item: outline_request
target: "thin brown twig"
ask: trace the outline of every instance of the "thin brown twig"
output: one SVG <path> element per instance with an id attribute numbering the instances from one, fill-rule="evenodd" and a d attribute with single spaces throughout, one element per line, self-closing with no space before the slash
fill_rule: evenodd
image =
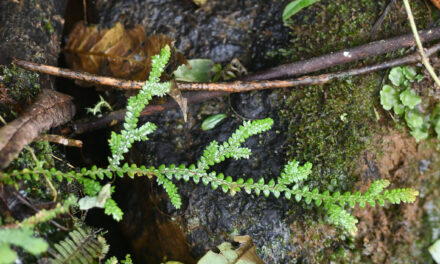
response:
<path id="1" fill-rule="evenodd" d="M 373 72 L 401 65 L 413 64 L 420 61 L 420 55 L 416 53 L 402 58 L 396 59 L 376 65 L 361 68 L 332 74 L 327 74 L 315 76 L 306 76 L 296 80 L 292 80 L 290 81 L 300 83 L 303 85 L 322 84 L 336 78 L 343 78 Z M 115 111 L 107 115 L 95 120 L 75 123 L 72 128 L 73 128 L 74 134 L 81 134 L 87 132 L 105 128 L 109 126 L 115 125 L 124 120 L 126 109 Z M 193 104 L 201 102 L 228 94 L 228 92 L 220 91 L 213 92 L 205 92 L 191 93 L 188 97 L 188 104 Z M 141 116 L 146 116 L 172 109 L 177 107 L 177 103 L 173 100 L 169 99 L 163 105 L 149 105 L 141 112 Z M 440 42 L 427 50 L 426 55 L 430 56 L 440 50 Z M 309 83 L 305 83 L 308 79 Z"/>
<path id="2" fill-rule="evenodd" d="M 14 193 L 19 200 L 25 205 L 32 209 L 33 211 L 38 213 L 39 211 L 37 208 L 28 201 L 27 200 L 26 198 L 22 196 L 19 192 L 15 191 Z M 68 231 L 68 228 L 65 227 L 57 223 L 57 222 L 53 220 L 49 220 L 53 225 L 64 231 Z"/>
<path id="3" fill-rule="evenodd" d="M 437 85 L 439 88 L 440 86 L 440 80 L 430 63 L 427 55 L 425 54 L 421 39 L 417 29 L 411 9 L 410 5 L 408 0 L 403 0 L 410 24 L 411 29 L 413 33 L 419 52 L 421 56 L 421 60 L 427 70 Z"/>
<path id="4" fill-rule="evenodd" d="M 87 0 L 83 0 L 82 3 L 83 1 L 83 15 L 84 23 L 87 24 Z"/>
<path id="5" fill-rule="evenodd" d="M 290 64 L 281 65 L 273 68 L 244 77 L 240 80 L 265 80 L 298 76 L 314 72 L 331 67 L 367 58 L 368 57 L 387 53 L 407 47 L 413 46 L 415 43 L 412 33 L 404 35 L 387 39 L 375 41 L 364 45 L 343 50 L 317 57 L 304 61 L 295 62 Z M 440 27 L 434 27 L 434 28 L 418 31 L 422 42 L 428 42 L 440 38 Z"/>
<path id="6" fill-rule="evenodd" d="M 325 74 L 317 76 L 306 76 L 295 79 L 285 80 L 253 81 L 240 81 L 230 82 L 208 83 L 189 83 L 181 82 L 177 83 L 178 88 L 183 91 L 209 91 L 238 92 L 243 92 L 268 89 L 284 88 L 308 85 L 314 85 L 328 82 L 333 79 L 364 74 L 400 65 L 412 63 L 419 61 L 420 59 L 418 55 L 411 55 L 406 57 L 375 65 L 337 73 Z M 145 82 L 118 79 L 109 77 L 103 77 L 83 72 L 79 72 L 47 65 L 39 64 L 15 59 L 14 62 L 16 65 L 26 69 L 79 80 L 102 85 L 106 85 L 128 90 L 140 90 Z M 438 44 L 431 49 L 437 51 Z"/>
<path id="7" fill-rule="evenodd" d="M 395 4 L 396 0 L 390 0 L 390 1 L 381 15 L 374 25 L 370 33 L 372 38 L 375 38 L 377 35 L 378 31 L 380 27 L 383 23 L 386 17 L 390 11 L 392 6 Z"/>
<path id="8" fill-rule="evenodd" d="M 35 137 L 34 141 L 46 141 L 54 143 L 59 144 L 66 146 L 76 147 L 81 148 L 83 144 L 84 143 L 80 140 L 70 139 L 64 137 L 60 135 L 49 134 L 45 134 L 43 135 L 39 135 L 36 139 Z"/>
<path id="9" fill-rule="evenodd" d="M 326 68 L 351 62 L 371 56 L 382 54 L 413 45 L 415 42 L 412 34 L 405 35 L 384 40 L 377 41 L 349 49 L 290 64 L 283 65 L 267 70 L 263 72 L 241 78 L 241 81 L 256 81 L 287 77 L 288 76 L 296 76 L 318 71 Z M 14 62 L 16 65 L 30 70 L 73 79 L 100 85 L 112 86 L 122 89 L 140 89 L 144 82 L 122 80 L 109 77 L 102 77 L 87 73 L 83 73 L 51 66 L 38 64 L 15 59 Z M 440 26 L 434 28 L 420 31 L 421 41 L 430 41 L 440 38 Z M 282 81 L 279 83 L 274 83 L 275 88 L 285 87 L 288 83 Z M 262 89 L 268 89 L 273 87 L 263 88 L 268 86 L 268 83 L 261 83 Z M 216 87 L 215 90 L 223 90 L 228 91 L 228 89 Z M 241 86 L 252 85 L 256 85 L 255 83 L 243 84 L 242 82 Z M 188 88 L 188 84 L 185 84 L 185 89 L 192 90 L 196 90 L 193 88 Z M 225 86 L 222 84 L 209 84 L 212 86 Z"/>

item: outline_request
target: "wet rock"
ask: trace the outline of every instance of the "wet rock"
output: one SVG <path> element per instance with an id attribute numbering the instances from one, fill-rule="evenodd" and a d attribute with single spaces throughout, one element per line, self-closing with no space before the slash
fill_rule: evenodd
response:
<path id="1" fill-rule="evenodd" d="M 97 7 L 100 13 L 100 25 L 107 27 L 119 20 L 127 26 L 138 24 L 145 25 L 149 34 L 166 34 L 176 38 L 176 46 L 189 58 L 209 58 L 224 65 L 237 56 L 250 71 L 270 67 L 273 63 L 265 57 L 266 52 L 277 48 L 288 39 L 288 34 L 281 21 L 282 10 L 288 1 L 267 1 L 245 0 L 209 1 L 204 7 L 198 8 L 190 1 L 175 0 L 147 1 L 122 1 L 98 0 Z M 249 160 L 226 160 L 212 169 L 231 176 L 235 179 L 252 177 L 255 181 L 264 176 L 266 181 L 278 176 L 285 163 L 285 135 L 279 131 L 286 131 L 281 125 L 278 117 L 280 93 L 276 91 L 266 91 L 230 95 L 224 98 L 189 107 L 188 124 L 184 123 L 180 111 L 174 110 L 152 117 L 142 118 L 142 122 L 149 121 L 157 124 L 158 128 L 148 141 L 135 144 L 129 156 L 130 161 L 145 165 L 176 164 L 189 164 L 196 163 L 206 146 L 213 140 L 220 142 L 226 141 L 244 120 L 271 117 L 276 121 L 272 130 L 251 138 L 243 145 L 252 149 L 253 153 Z M 198 258 L 224 241 L 231 241 L 234 235 L 249 235 L 253 238 L 260 256 L 268 263 L 290 262 L 287 253 L 292 247 L 289 241 L 290 233 L 286 213 L 293 205 L 289 200 L 250 196 L 240 192 L 233 197 L 219 190 L 215 191 L 201 184 L 178 182 L 179 191 L 183 199 L 183 205 L 181 210 L 174 209 L 162 189 L 158 188 L 162 198 L 160 210 L 172 216 L 186 234 L 194 257 Z M 142 200 L 149 198 L 139 193 L 124 193 L 118 202 L 122 207 L 135 210 L 137 203 L 142 204 Z M 200 125 L 208 115 L 224 112 L 228 117 L 212 130 L 202 131 Z M 129 200 L 131 205 L 123 206 Z M 130 226 L 139 223 L 125 223 Z"/>

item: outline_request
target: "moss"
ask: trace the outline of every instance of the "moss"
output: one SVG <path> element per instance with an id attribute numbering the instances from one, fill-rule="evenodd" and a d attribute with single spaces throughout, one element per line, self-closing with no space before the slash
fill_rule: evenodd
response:
<path id="1" fill-rule="evenodd" d="M 383 23 L 379 28 L 375 37 L 371 35 L 371 31 L 374 25 L 388 4 L 389 0 L 379 0 L 375 1 L 367 0 L 351 1 L 339 0 L 333 1 L 327 0 L 323 0 L 303 10 L 292 18 L 287 24 L 291 29 L 291 37 L 290 42 L 287 47 L 267 53 L 268 57 L 276 57 L 282 63 L 286 63 L 329 53 L 335 51 L 352 47 L 370 42 L 373 38 L 380 39 L 410 32 L 405 11 L 401 2 L 397 1 L 397 5 L 391 9 Z M 411 4 L 415 19 L 419 28 L 426 28 L 428 24 L 437 18 L 439 12 L 433 12 L 432 16 L 427 14 L 427 7 L 423 1 L 412 1 Z"/>
<path id="2" fill-rule="evenodd" d="M 39 79 L 39 75 L 36 73 L 30 72 L 11 64 L 9 67 L 1 66 L 0 69 L 1 73 L 0 78 L 0 111 L 7 119 L 11 112 L 17 108 L 23 108 L 27 101 L 31 99 L 37 95 L 40 89 Z"/>
<path id="3" fill-rule="evenodd" d="M 346 189 L 353 181 L 352 174 L 359 157 L 368 145 L 370 135 L 375 123 L 374 105 L 377 85 L 380 81 L 377 75 L 371 75 L 333 82 L 325 85 L 309 87 L 291 92 L 285 108 L 281 113 L 284 120 L 290 120 L 288 126 L 288 134 L 289 158 L 303 162 L 309 161 L 314 165 L 311 186 L 323 186 L 323 190 L 327 188 L 332 191 L 336 189 Z"/>
<path id="4" fill-rule="evenodd" d="M 52 156 L 53 152 L 52 146 L 46 141 L 36 141 L 29 145 L 32 149 L 36 157 L 40 162 L 44 162 L 44 167 L 49 168 L 55 166 L 55 162 Z M 18 169 L 31 168 L 36 166 L 34 159 L 31 152 L 25 148 L 20 153 L 18 158 L 11 163 L 11 167 L 17 168 Z"/>

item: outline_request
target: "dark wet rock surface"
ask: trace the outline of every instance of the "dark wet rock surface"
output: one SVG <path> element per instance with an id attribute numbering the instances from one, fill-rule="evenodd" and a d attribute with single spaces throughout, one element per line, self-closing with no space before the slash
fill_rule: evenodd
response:
<path id="1" fill-rule="evenodd" d="M 140 24 L 145 26 L 148 34 L 166 34 L 175 38 L 177 46 L 187 58 L 209 58 L 224 65 L 237 56 L 250 71 L 271 67 L 277 63 L 265 57 L 266 52 L 277 49 L 287 41 L 288 33 L 281 21 L 282 10 L 288 1 L 208 1 L 206 6 L 199 8 L 190 1 L 175 0 L 157 1 L 103 1 L 97 1 L 101 27 L 108 27 L 117 21 L 123 22 L 127 27 Z M 158 128 L 148 141 L 136 144 L 129 155 L 129 160 L 141 164 L 150 165 L 171 164 L 195 164 L 206 146 L 213 140 L 224 142 L 243 122 L 243 118 L 253 120 L 272 116 L 275 122 L 274 127 L 269 131 L 249 139 L 244 145 L 252 149 L 253 153 L 249 160 L 228 160 L 217 165 L 213 169 L 237 179 L 241 177 L 251 177 L 257 180 L 263 176 L 266 180 L 278 176 L 285 163 L 285 131 L 278 117 L 282 99 L 279 91 L 267 91 L 231 95 L 198 105 L 190 106 L 188 124 L 184 123 L 180 111 L 174 110 L 141 120 L 156 123 Z M 286 252 L 292 251 L 292 245 L 289 241 L 289 225 L 286 220 L 288 210 L 297 205 L 284 199 L 257 197 L 239 193 L 232 197 L 219 189 L 214 191 L 208 185 L 181 182 L 177 183 L 183 202 L 182 209 L 177 211 L 170 204 L 166 195 L 161 195 L 160 211 L 171 216 L 186 234 L 192 249 L 192 255 L 197 258 L 224 241 L 231 241 L 234 235 L 250 235 L 256 243 L 258 252 L 267 263 L 281 263 L 290 262 Z M 120 195 L 118 203 L 124 208 L 136 209 L 136 204 L 142 204 L 142 199 L 148 199 L 145 194 L 125 191 Z M 229 116 L 212 130 L 202 131 L 200 127 L 203 120 L 210 114 L 225 113 Z M 124 201 L 131 201 L 129 206 L 124 205 Z M 139 223 L 125 223 L 125 225 L 138 225 Z M 155 192 L 163 192 L 160 187 Z"/>
<path id="2" fill-rule="evenodd" d="M 127 26 L 138 24 L 145 25 L 148 34 L 165 34 L 173 37 L 176 41 L 176 46 L 189 58 L 209 58 L 217 62 L 227 63 L 235 57 L 240 57 L 250 70 L 270 67 L 269 62 L 264 59 L 266 51 L 274 49 L 287 42 L 288 34 L 288 29 L 284 27 L 281 18 L 283 7 L 290 1 L 267 1 L 243 0 L 207 1 L 206 5 L 199 8 L 189 0 L 160 0 L 120 1 L 98 0 L 96 9 L 100 11 L 100 25 L 107 27 L 111 26 L 117 21 L 122 22 Z"/>

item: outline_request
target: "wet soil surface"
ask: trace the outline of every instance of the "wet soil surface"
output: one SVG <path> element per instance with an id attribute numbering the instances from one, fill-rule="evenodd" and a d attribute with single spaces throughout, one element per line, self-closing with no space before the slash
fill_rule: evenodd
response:
<path id="1" fill-rule="evenodd" d="M 288 33 L 281 21 L 282 10 L 288 1 L 210 1 L 200 9 L 190 1 L 168 0 L 164 1 L 97 1 L 101 26 L 109 27 L 117 21 L 123 22 L 127 28 L 136 24 L 144 25 L 148 34 L 167 34 L 176 39 L 176 46 L 188 58 L 209 58 L 218 63 L 226 64 L 236 57 L 251 71 L 271 67 L 276 63 L 266 58 L 265 53 L 278 48 L 288 39 Z M 167 197 L 160 188 L 151 189 L 149 197 L 145 192 L 133 192 L 134 186 L 139 183 L 123 183 L 118 193 L 118 203 L 126 212 L 121 228 L 123 235 L 128 239 L 134 236 L 138 237 L 152 233 L 145 222 L 152 217 L 151 211 L 141 212 L 137 208 L 147 200 L 153 197 L 156 211 L 153 215 L 168 214 L 186 235 L 191 249 L 191 255 L 197 258 L 224 241 L 231 241 L 234 235 L 249 235 L 254 239 L 261 257 L 268 263 L 289 262 L 293 260 L 287 254 L 294 247 L 289 241 L 290 233 L 287 218 L 287 211 L 292 208 L 292 203 L 282 200 L 238 194 L 234 197 L 201 184 L 179 182 L 178 186 L 184 202 L 183 209 L 176 211 L 169 202 Z M 184 123 L 181 113 L 176 110 L 141 120 L 156 123 L 158 128 L 148 141 L 137 144 L 130 154 L 130 160 L 140 164 L 151 165 L 159 165 L 163 163 L 188 164 L 195 163 L 202 154 L 204 149 L 212 140 L 225 141 L 244 120 L 272 117 L 275 121 L 275 126 L 270 131 L 249 139 L 244 145 L 253 149 L 253 154 L 249 160 L 228 160 L 214 167 L 216 171 L 233 176 L 236 180 L 240 177 L 251 177 L 257 180 L 263 176 L 267 180 L 277 176 L 285 163 L 285 131 L 278 117 L 282 99 L 277 91 L 236 94 L 199 105 L 190 106 L 188 124 Z M 215 128 L 208 131 L 200 130 L 201 123 L 208 115 L 225 112 L 229 117 Z M 139 261 L 152 260 L 146 256 L 149 245 L 133 239 L 131 243 L 131 249 Z M 177 258 L 184 259 L 178 254 L 169 253 L 168 259 Z M 136 226 L 136 231 L 129 231 L 129 226 Z M 158 239 L 168 239 L 159 235 Z"/>

